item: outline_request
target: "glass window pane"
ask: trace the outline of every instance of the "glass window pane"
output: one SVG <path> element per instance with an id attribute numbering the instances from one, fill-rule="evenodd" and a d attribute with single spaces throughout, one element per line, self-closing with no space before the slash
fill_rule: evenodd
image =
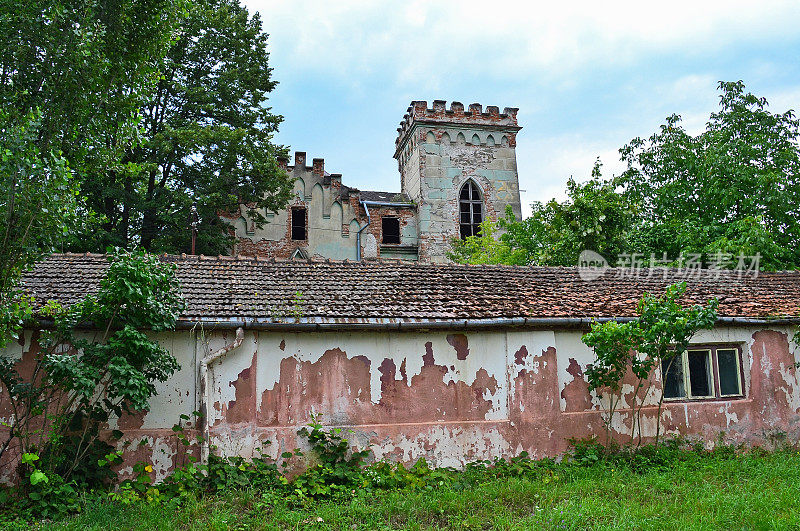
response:
<path id="1" fill-rule="evenodd" d="M 471 225 L 467 224 L 462 224 L 460 227 L 460 234 L 462 239 L 464 239 L 472 235 L 471 229 Z"/>
<path id="2" fill-rule="evenodd" d="M 463 187 L 462 188 L 460 195 L 460 199 L 467 200 L 469 200 L 470 196 L 469 187 L 469 183 Z"/>
<path id="3" fill-rule="evenodd" d="M 673 356 L 672 358 L 662 360 L 662 373 L 664 380 L 664 398 L 681 398 L 686 396 L 684 385 L 682 361 L 682 357 L 678 356 Z"/>
<path id="4" fill-rule="evenodd" d="M 477 187 L 470 183 L 470 187 L 472 191 L 472 200 L 480 200 L 480 196 Z"/>
<path id="5" fill-rule="evenodd" d="M 738 351 L 735 349 L 719 349 L 717 351 L 720 385 L 720 391 L 721 395 L 740 395 L 741 393 L 738 374 L 739 370 L 739 362 Z"/>
<path id="6" fill-rule="evenodd" d="M 461 223 L 465 224 L 469 224 L 471 220 L 470 219 L 470 213 L 468 212 L 462 212 L 461 215 Z"/>
<path id="7" fill-rule="evenodd" d="M 705 397 L 714 395 L 710 380 L 710 376 L 709 355 L 708 351 L 702 350 L 690 351 L 688 353 L 689 375 L 691 395 L 694 397 Z"/>
<path id="8" fill-rule="evenodd" d="M 481 208 L 476 208 L 474 213 L 473 220 L 475 224 L 480 224 L 482 221 L 482 215 L 480 209 Z"/>

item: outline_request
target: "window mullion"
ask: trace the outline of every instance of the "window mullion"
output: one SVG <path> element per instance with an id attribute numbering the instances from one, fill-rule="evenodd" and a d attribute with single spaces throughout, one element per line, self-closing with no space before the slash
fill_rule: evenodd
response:
<path id="1" fill-rule="evenodd" d="M 686 398 L 692 398 L 691 388 L 691 384 L 689 376 L 689 368 L 688 351 L 685 351 L 681 354 L 682 358 L 682 367 L 681 367 L 683 375 L 684 387 Z"/>

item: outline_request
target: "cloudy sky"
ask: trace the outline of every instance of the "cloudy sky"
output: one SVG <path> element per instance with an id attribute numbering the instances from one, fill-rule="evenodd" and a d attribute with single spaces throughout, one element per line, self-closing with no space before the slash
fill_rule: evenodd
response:
<path id="1" fill-rule="evenodd" d="M 596 156 L 601 158 L 606 177 L 621 170 L 617 150 L 635 136 L 650 136 L 670 113 L 681 114 L 689 131 L 699 131 L 718 103 L 717 81 L 743 79 L 749 90 L 768 99 L 772 112 L 800 109 L 800 1 L 751 0 L 646 2 L 570 1 L 527 2 L 409 1 L 385 3 L 356 1 L 244 0 L 250 11 L 259 11 L 270 37 L 271 61 L 279 85 L 270 98 L 274 111 L 286 117 L 276 141 L 314 157 L 324 157 L 327 171 L 343 174 L 344 183 L 366 190 L 399 191 L 399 175 L 393 153 L 396 128 L 411 100 L 442 100 L 520 108 L 517 153 L 524 211 L 531 201 L 562 197 L 566 178 L 587 179 Z"/>

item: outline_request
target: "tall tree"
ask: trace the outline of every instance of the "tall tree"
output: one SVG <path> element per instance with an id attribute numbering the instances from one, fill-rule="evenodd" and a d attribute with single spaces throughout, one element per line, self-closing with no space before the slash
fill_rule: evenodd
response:
<path id="1" fill-rule="evenodd" d="M 682 253 L 702 253 L 708 258 L 719 253 L 733 256 L 762 254 L 761 265 L 770 268 L 800 268 L 800 170 L 799 123 L 792 110 L 777 114 L 769 113 L 767 100 L 746 92 L 743 82 L 720 82 L 720 110 L 711 115 L 704 132 L 694 136 L 686 133 L 678 115 L 670 116 L 660 130 L 648 139 L 635 138 L 619 151 L 628 167 L 618 182 L 643 205 L 641 224 L 630 242 L 637 252 L 663 254 L 675 259 Z"/>
<path id="2" fill-rule="evenodd" d="M 121 156 L 138 139 L 138 108 L 156 82 L 161 61 L 171 42 L 178 12 L 178 0 L 5 0 L 0 7 L 0 239 L 0 346 L 13 336 L 31 309 L 19 289 L 20 276 L 41 254 L 62 246 L 66 234 L 75 223 L 75 174 L 82 176 L 126 169 Z"/>
<path id="3" fill-rule="evenodd" d="M 127 247 L 138 245 L 147 250 L 162 252 L 189 252 L 191 237 L 189 228 L 194 204 L 199 218 L 197 251 L 212 254 L 226 252 L 231 243 L 228 224 L 219 219 L 219 211 L 236 211 L 241 203 L 249 204 L 249 215 L 261 224 L 265 221 L 264 213 L 284 207 L 290 196 L 292 180 L 279 168 L 276 158 L 286 151 L 272 143 L 272 137 L 282 119 L 266 106 L 268 93 L 276 86 L 268 63 L 267 40 L 258 15 L 250 16 L 237 0 L 199 0 L 189 4 L 177 39 L 169 49 L 160 82 L 142 110 L 142 144 L 131 146 L 123 159 L 136 171 L 87 176 L 82 185 L 89 209 L 98 214 L 98 223 L 89 227 L 71 246 L 80 250 L 102 250 L 107 244 Z"/>
<path id="4" fill-rule="evenodd" d="M 591 179 L 583 183 L 578 183 L 570 177 L 567 183 L 567 200 L 560 202 L 554 199 L 546 203 L 536 202 L 532 203 L 532 215 L 524 220 L 516 220 L 509 211 L 496 225 L 502 231 L 495 242 L 495 228 L 488 220 L 480 235 L 453 242 L 451 259 L 465 263 L 500 263 L 516 265 L 532 264 L 537 265 L 577 265 L 580 252 L 586 249 L 599 252 L 610 260 L 618 254 L 626 251 L 628 234 L 636 218 L 636 205 L 626 195 L 619 193 L 615 184 L 602 178 L 600 160 L 594 166 Z"/>
<path id="5" fill-rule="evenodd" d="M 86 175 L 123 167 L 122 156 L 127 148 L 137 141 L 138 108 L 148 97 L 158 78 L 162 60 L 173 37 L 179 13 L 179 0 L 5 0 L 0 15 L 0 106 L 23 117 L 32 112 L 41 113 L 35 142 L 42 152 L 62 152 L 75 173 Z"/>

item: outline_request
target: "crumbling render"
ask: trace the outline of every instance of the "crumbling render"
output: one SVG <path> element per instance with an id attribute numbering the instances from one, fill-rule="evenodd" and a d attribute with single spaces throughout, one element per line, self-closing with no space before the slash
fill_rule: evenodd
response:
<path id="1" fill-rule="evenodd" d="M 201 402 L 200 406 L 203 435 L 203 441 L 201 445 L 201 463 L 207 463 L 210 451 L 210 429 L 208 420 L 208 386 L 207 382 L 209 367 L 212 363 L 225 356 L 233 350 L 239 347 L 243 343 L 244 337 L 244 331 L 242 327 L 236 328 L 236 334 L 234 342 L 226 345 L 219 349 L 202 358 L 200 365 L 200 380 Z"/>

